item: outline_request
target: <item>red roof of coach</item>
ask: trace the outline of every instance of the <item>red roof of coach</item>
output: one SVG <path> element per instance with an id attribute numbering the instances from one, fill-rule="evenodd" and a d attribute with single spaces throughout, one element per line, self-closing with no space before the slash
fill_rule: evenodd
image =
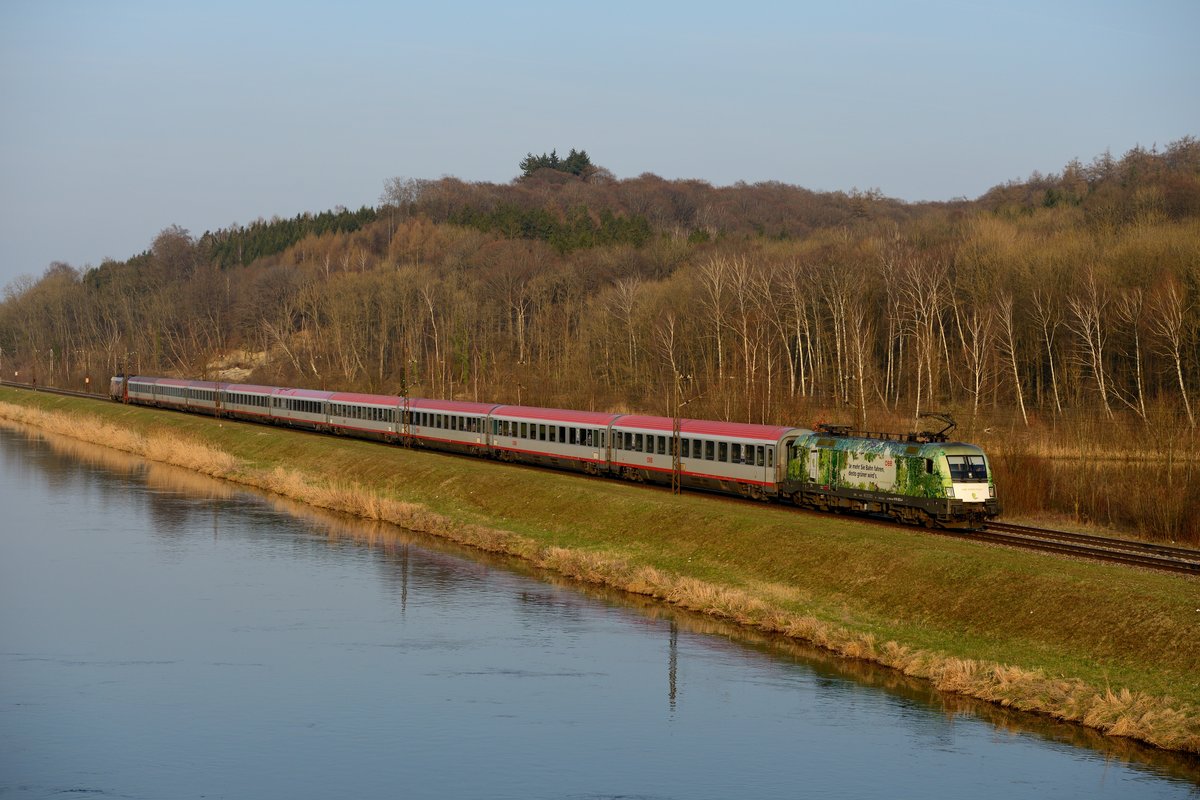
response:
<path id="1" fill-rule="evenodd" d="M 507 405 L 494 408 L 493 416 L 511 417 L 542 422 L 566 423 L 574 425 L 597 426 L 607 426 L 620 415 L 610 413 Z"/>
<path id="2" fill-rule="evenodd" d="M 789 431 L 805 432 L 790 426 L 777 426 L 704 420 L 681 419 L 680 435 L 699 436 L 711 436 L 752 440 L 766 442 L 776 442 Z M 668 417 L 634 415 L 624 415 L 615 422 L 615 428 L 672 433 L 674 419 Z"/>

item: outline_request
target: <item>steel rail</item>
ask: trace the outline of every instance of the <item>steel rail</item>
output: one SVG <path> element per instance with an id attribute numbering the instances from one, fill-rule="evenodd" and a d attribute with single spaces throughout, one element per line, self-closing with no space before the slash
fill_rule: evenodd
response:
<path id="1" fill-rule="evenodd" d="M 942 531 L 952 535 L 1026 548 L 1187 574 L 1200 575 L 1200 550 L 1173 547 L 1122 539 L 998 522 L 989 522 L 985 528 L 977 531 Z"/>

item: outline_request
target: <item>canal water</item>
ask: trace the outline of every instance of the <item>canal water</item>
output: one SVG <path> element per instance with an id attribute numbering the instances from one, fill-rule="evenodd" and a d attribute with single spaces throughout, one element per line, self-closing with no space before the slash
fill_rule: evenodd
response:
<path id="1" fill-rule="evenodd" d="M 567 583 L 511 561 L 487 557 L 393 528 L 358 523 L 110 452 L 0 427 L 0 797 L 184 798 L 797 798 L 1179 798 L 1200 796 L 1200 762 L 946 695 L 892 673 L 629 598 Z"/>

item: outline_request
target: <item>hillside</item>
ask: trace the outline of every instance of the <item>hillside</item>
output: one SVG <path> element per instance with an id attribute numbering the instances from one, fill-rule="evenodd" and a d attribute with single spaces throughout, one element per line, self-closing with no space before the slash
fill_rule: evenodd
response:
<path id="1" fill-rule="evenodd" d="M 1200 359 L 1200 143 L 1186 138 L 1159 152 L 1140 149 L 994 188 L 975 201 L 911 205 L 870 192 L 820 193 L 776 183 L 721 187 L 648 175 L 619 181 L 601 167 L 575 173 L 537 167 L 509 184 L 394 179 L 379 207 L 259 222 L 195 236 L 176 226 L 160 232 L 146 252 L 84 271 L 56 263 L 38 280 L 13 286 L 0 308 L 4 368 L 46 382 L 77 386 L 127 367 L 133 371 L 576 407 L 668 413 L 677 382 L 691 416 L 809 424 L 820 418 L 878 429 L 907 429 L 921 410 L 953 411 L 962 435 L 992 452 L 1009 512 L 1062 515 L 1135 529 L 1156 537 L 1200 539 L 1200 514 L 1179 501 L 1200 483 L 1193 465 Z M 1168 464 L 1151 475 L 1121 473 L 1126 456 Z M 1144 481 L 1117 496 L 1104 486 Z"/>

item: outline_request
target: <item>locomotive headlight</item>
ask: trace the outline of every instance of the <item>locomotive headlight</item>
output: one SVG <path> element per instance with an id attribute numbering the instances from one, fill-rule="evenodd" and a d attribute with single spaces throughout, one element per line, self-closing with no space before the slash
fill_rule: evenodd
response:
<path id="1" fill-rule="evenodd" d="M 989 485 L 989 496 L 993 498 L 996 496 L 996 493 L 994 485 Z"/>

